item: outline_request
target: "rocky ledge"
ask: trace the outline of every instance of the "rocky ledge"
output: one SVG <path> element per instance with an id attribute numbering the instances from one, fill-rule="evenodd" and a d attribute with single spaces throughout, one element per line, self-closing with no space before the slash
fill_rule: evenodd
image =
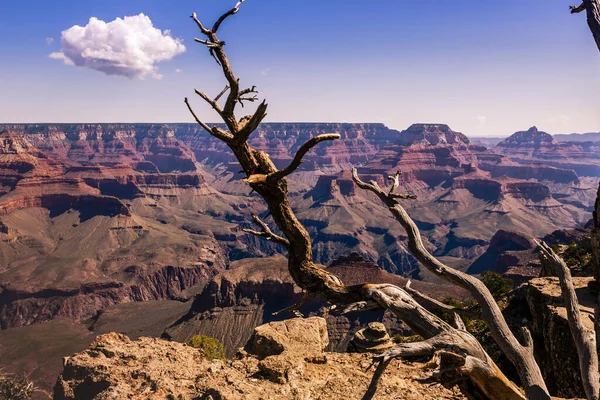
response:
<path id="1" fill-rule="evenodd" d="M 206 359 L 199 350 L 180 343 L 145 337 L 132 341 L 124 335 L 110 333 L 97 337 L 88 350 L 64 359 L 64 370 L 55 387 L 54 399 L 68 399 L 240 399 L 358 399 L 366 392 L 373 371 L 364 372 L 371 360 L 369 354 L 329 353 L 323 351 L 328 341 L 325 321 L 319 317 L 304 319 L 299 318 L 271 323 L 257 327 L 245 350 L 240 351 L 236 359 L 224 361 Z M 413 399 L 466 399 L 456 388 L 447 389 L 442 386 L 419 382 L 428 375 L 417 363 L 392 363 L 382 379 L 376 399 L 392 398 Z"/>
<path id="2" fill-rule="evenodd" d="M 551 393 L 568 398 L 584 398 L 585 394 L 580 376 L 578 357 L 568 322 L 567 313 L 562 296 L 558 277 L 544 277 L 530 280 L 525 286 L 526 300 L 532 316 L 532 330 L 535 346 L 536 356 L 541 367 L 543 375 Z M 591 290 L 589 286 L 594 279 L 590 277 L 573 277 L 573 282 L 577 295 L 582 315 L 582 322 L 588 328 L 593 329 L 594 305 L 597 297 Z"/>

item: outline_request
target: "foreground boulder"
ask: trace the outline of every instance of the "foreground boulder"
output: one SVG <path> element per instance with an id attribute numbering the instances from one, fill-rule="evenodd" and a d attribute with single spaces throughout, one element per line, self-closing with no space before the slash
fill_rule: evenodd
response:
<path id="1" fill-rule="evenodd" d="M 372 361 L 368 354 L 323 353 L 328 341 L 325 320 L 316 317 L 304 319 L 298 318 L 269 324 L 257 327 L 245 350 L 240 351 L 238 359 L 225 361 L 204 359 L 199 350 L 183 344 L 145 337 L 132 341 L 123 335 L 112 333 L 98 336 L 88 350 L 64 359 L 64 371 L 56 383 L 54 399 L 207 399 L 237 400 L 282 399 L 360 399 L 367 389 L 373 371 L 364 372 Z M 383 377 L 376 399 L 400 398 L 405 399 L 465 399 L 457 388 L 447 389 L 439 385 L 418 382 L 429 374 L 417 364 L 392 363 Z"/>

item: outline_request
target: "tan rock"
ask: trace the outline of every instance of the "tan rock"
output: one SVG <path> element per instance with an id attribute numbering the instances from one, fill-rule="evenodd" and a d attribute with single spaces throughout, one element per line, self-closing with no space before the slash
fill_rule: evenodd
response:
<path id="1" fill-rule="evenodd" d="M 307 357 L 320 356 L 329 343 L 326 321 L 320 317 L 312 317 L 308 318 L 297 318 L 281 321 L 273 322 L 257 327 L 244 349 L 249 353 L 255 355 L 260 359 L 270 356 L 281 354 L 285 352 L 287 356 Z"/>
<path id="2" fill-rule="evenodd" d="M 279 347 L 263 346 L 255 341 L 254 345 L 265 354 L 283 347 L 281 354 L 266 355 L 261 361 L 253 356 L 243 356 L 239 359 L 224 361 L 210 361 L 203 358 L 198 350 L 184 344 L 146 337 L 133 341 L 122 335 L 111 333 L 99 336 L 88 350 L 65 359 L 64 369 L 55 387 L 55 400 L 152 399 L 211 399 L 234 400 L 357 399 L 363 397 L 373 373 L 364 371 L 370 363 L 369 354 L 323 353 L 327 340 L 324 322 L 320 317 L 283 321 L 258 327 L 254 339 L 264 338 L 266 343 L 278 343 Z M 422 384 L 418 381 L 427 377 L 427 372 L 409 363 L 393 363 L 384 374 L 375 400 L 390 399 L 420 400 L 425 399 L 465 399 L 457 389 L 446 389 L 439 385 Z"/>
<path id="3" fill-rule="evenodd" d="M 394 344 L 385 327 L 382 323 L 376 322 L 370 322 L 367 327 L 357 331 L 348 346 L 348 352 L 369 353 L 381 353 L 389 349 L 394 346 Z"/>

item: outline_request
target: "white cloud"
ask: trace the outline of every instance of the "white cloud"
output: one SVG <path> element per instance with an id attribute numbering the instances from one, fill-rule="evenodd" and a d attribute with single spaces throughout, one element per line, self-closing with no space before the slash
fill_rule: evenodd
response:
<path id="1" fill-rule="evenodd" d="M 47 45 L 51 45 L 54 41 L 54 38 L 50 37 L 46 37 L 48 38 L 45 38 L 45 40 L 47 44 Z"/>
<path id="2" fill-rule="evenodd" d="M 261 75 L 266 76 L 269 74 L 270 70 L 270 68 L 264 68 L 266 69 L 261 69 Z"/>
<path id="3" fill-rule="evenodd" d="M 154 63 L 171 59 L 186 50 L 181 39 L 173 38 L 168 30 L 162 32 L 154 27 L 150 18 L 143 14 L 135 16 L 127 16 L 107 23 L 92 16 L 87 25 L 83 27 L 76 25 L 62 32 L 61 39 L 61 51 L 49 54 L 50 58 L 63 60 L 65 64 L 88 68 L 102 72 L 108 75 L 119 75 L 131 78 L 145 78 L 149 76 L 158 79 L 162 77 Z"/>
<path id="4" fill-rule="evenodd" d="M 179 69 L 175 69 L 176 74 L 177 73 L 179 73 L 183 70 Z"/>

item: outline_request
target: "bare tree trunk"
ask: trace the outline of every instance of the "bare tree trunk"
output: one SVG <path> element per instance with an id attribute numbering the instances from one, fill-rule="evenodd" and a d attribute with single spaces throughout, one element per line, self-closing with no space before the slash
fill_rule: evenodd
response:
<path id="1" fill-rule="evenodd" d="M 559 278 L 561 287 L 562 294 L 567 312 L 570 329 L 578 352 L 581 376 L 586 394 L 588 400 L 598 400 L 600 395 L 600 374 L 598 370 L 598 356 L 596 346 L 596 339 L 594 331 L 586 328 L 583 323 L 578 301 L 572 281 L 570 270 L 563 260 L 555 254 L 551 248 L 542 242 L 538 244 L 541 250 L 540 255 L 540 259 L 546 268 Z"/>

